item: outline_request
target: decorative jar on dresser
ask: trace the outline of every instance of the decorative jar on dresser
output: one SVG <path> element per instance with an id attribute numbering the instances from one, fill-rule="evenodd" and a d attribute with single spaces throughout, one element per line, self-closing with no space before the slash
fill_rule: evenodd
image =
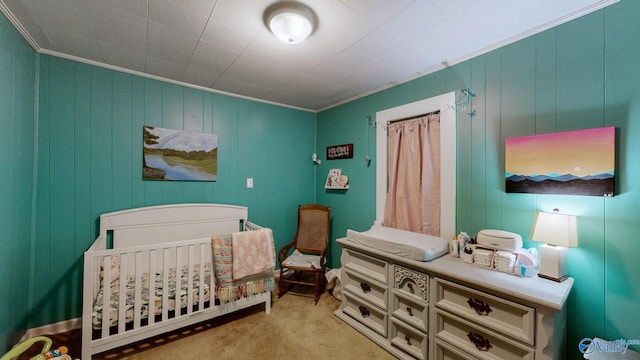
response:
<path id="1" fill-rule="evenodd" d="M 559 283 L 537 277 L 525 278 L 476 266 L 447 255 L 425 262 L 413 260 L 341 238 L 336 241 L 342 246 L 342 275 L 343 293 L 342 304 L 335 314 L 345 322 L 400 359 L 500 359 L 555 360 L 564 358 L 566 323 L 566 301 L 573 283 L 572 277 Z"/>

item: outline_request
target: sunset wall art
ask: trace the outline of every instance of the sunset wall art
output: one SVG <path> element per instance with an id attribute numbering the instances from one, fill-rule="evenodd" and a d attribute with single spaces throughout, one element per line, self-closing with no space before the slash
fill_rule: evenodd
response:
<path id="1" fill-rule="evenodd" d="M 615 126 L 589 129 L 509 138 L 505 139 L 505 189 L 507 193 L 567 194 L 572 195 L 602 196 L 609 197 L 614 196 L 615 155 Z"/>

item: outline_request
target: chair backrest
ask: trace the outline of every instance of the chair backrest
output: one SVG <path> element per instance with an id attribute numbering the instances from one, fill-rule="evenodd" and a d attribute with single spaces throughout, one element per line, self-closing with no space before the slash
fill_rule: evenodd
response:
<path id="1" fill-rule="evenodd" d="M 296 235 L 296 249 L 302 252 L 320 254 L 327 248 L 329 235 L 330 221 L 330 208 L 322 205 L 313 204 L 298 206 L 298 223 Z"/>

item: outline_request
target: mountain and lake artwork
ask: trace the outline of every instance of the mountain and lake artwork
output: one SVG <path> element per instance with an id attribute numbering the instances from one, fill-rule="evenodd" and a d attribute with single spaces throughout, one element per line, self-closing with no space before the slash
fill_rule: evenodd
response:
<path id="1" fill-rule="evenodd" d="M 561 194 L 612 197 L 614 193 L 615 167 L 615 127 L 606 127 L 509 138 L 505 139 L 505 189 L 507 193 Z"/>
<path id="2" fill-rule="evenodd" d="M 170 180 L 193 181 L 217 181 L 217 135 L 161 128 L 150 126 L 143 126 L 143 180 Z"/>

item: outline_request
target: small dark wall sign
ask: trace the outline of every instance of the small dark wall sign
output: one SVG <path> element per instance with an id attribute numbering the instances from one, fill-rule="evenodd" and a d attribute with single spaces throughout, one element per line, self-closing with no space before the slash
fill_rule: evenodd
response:
<path id="1" fill-rule="evenodd" d="M 353 158 L 353 144 L 344 144 L 342 145 L 330 146 L 326 148 L 326 156 L 327 160 Z"/>

